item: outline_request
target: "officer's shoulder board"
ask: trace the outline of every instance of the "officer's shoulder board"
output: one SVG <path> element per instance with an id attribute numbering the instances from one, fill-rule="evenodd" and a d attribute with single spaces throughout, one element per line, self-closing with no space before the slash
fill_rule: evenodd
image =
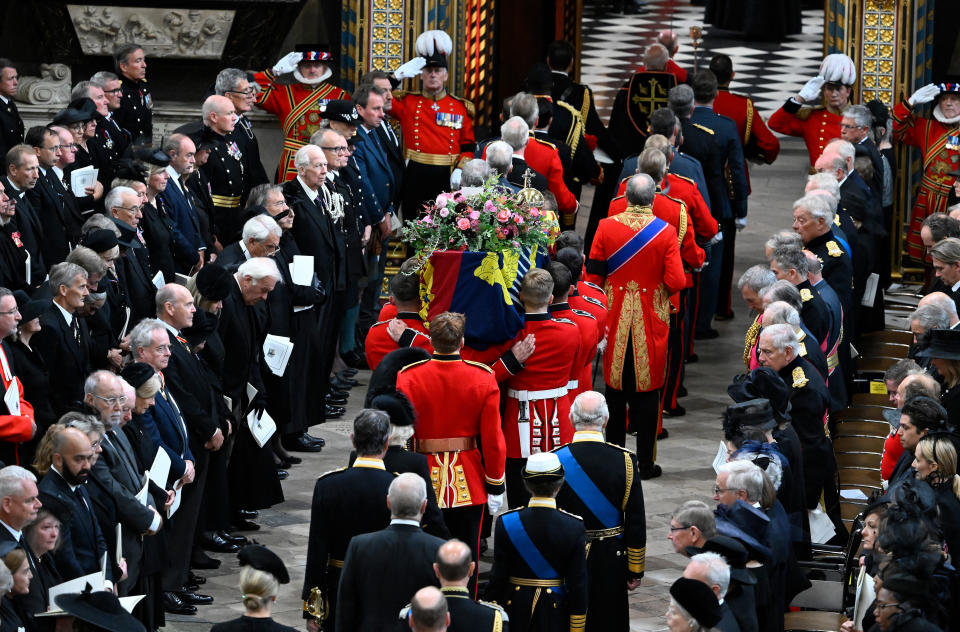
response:
<path id="1" fill-rule="evenodd" d="M 665 193 L 660 192 L 659 195 L 672 201 L 684 207 L 686 206 L 684 202 L 678 198 L 673 197 Z"/>
<path id="2" fill-rule="evenodd" d="M 605 309 L 607 308 L 601 301 L 593 297 L 585 296 L 581 295 L 581 298 L 587 302 L 594 304 Z"/>
<path id="3" fill-rule="evenodd" d="M 345 467 L 334 469 L 326 472 L 318 476 L 317 480 L 319 480 L 334 474 L 346 471 L 349 468 Z"/>
<path id="4" fill-rule="evenodd" d="M 793 381 L 792 386 L 795 388 L 801 388 L 805 386 L 809 381 L 805 374 L 803 368 L 798 366 L 792 370 L 792 377 Z"/>
<path id="5" fill-rule="evenodd" d="M 520 511 L 520 510 L 526 508 L 523 506 L 519 506 L 521 507 L 516 507 L 502 512 L 498 515 L 501 517 L 506 514 L 509 513 Z"/>
<path id="6" fill-rule="evenodd" d="M 532 135 L 531 140 L 535 141 L 552 149 L 557 149 L 556 145 L 547 141 Z"/>
<path id="7" fill-rule="evenodd" d="M 630 450 L 622 446 L 620 446 L 616 444 L 608 442 L 605 442 L 605 445 L 615 448 L 620 451 L 629 454 L 633 454 Z"/>
<path id="8" fill-rule="evenodd" d="M 468 115 L 471 119 L 475 117 L 475 107 L 472 101 L 465 98 L 450 94 L 449 96 L 454 99 L 461 102 L 464 106 L 466 110 Z"/>
<path id="9" fill-rule="evenodd" d="M 572 312 L 577 315 L 583 318 L 587 318 L 594 319 L 596 318 L 590 313 L 589 312 L 577 309 L 572 309 Z"/>
<path id="10" fill-rule="evenodd" d="M 695 127 L 711 135 L 715 135 L 715 131 L 708 127 L 704 125 L 697 123 L 692 123 L 693 127 Z"/>
<path id="11" fill-rule="evenodd" d="M 483 600 L 477 599 L 475 603 L 489 608 L 500 612 L 501 620 L 505 622 L 509 621 L 509 617 L 505 609 L 495 602 L 491 602 Z"/>
<path id="12" fill-rule="evenodd" d="M 489 373 L 493 373 L 493 370 L 487 365 L 481 362 L 474 361 L 470 360 L 463 360 L 464 363 L 480 368 L 484 370 Z"/>
<path id="13" fill-rule="evenodd" d="M 679 179 L 687 182 L 696 186 L 696 182 L 691 178 L 690 177 L 675 173 L 670 172 L 670 175 L 672 175 Z"/>
<path id="14" fill-rule="evenodd" d="M 553 319 L 555 322 L 569 324 L 567 325 L 572 325 L 576 326 L 575 322 L 569 319 L 561 317 L 554 317 Z"/>
<path id="15" fill-rule="evenodd" d="M 563 509 L 558 508 L 557 510 L 562 513 L 574 518 L 580 521 L 584 521 L 582 517 L 576 514 L 567 511 Z"/>
<path id="16" fill-rule="evenodd" d="M 397 89 L 399 90 L 393 90 L 392 93 L 393 98 L 401 98 L 411 93 L 409 91 L 405 90 Z"/>
<path id="17" fill-rule="evenodd" d="M 403 372 L 409 369 L 423 364 L 429 361 L 429 359 L 424 359 L 407 365 L 400 369 L 398 374 Z"/>
<path id="18" fill-rule="evenodd" d="M 802 302 L 807 302 L 813 299 L 813 295 L 809 288 L 803 288 L 800 290 L 800 294 Z"/>
<path id="19" fill-rule="evenodd" d="M 827 252 L 829 256 L 834 257 L 840 257 L 843 255 L 843 251 L 835 241 L 831 240 L 826 243 Z"/>

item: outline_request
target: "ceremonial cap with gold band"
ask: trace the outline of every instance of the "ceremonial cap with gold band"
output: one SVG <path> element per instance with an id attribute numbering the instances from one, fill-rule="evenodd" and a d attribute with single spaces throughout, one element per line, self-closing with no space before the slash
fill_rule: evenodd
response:
<path id="1" fill-rule="evenodd" d="M 522 472 L 523 479 L 528 480 L 557 480 L 563 478 L 564 474 L 563 468 L 557 455 L 551 452 L 542 452 L 533 454 L 529 456 Z"/>

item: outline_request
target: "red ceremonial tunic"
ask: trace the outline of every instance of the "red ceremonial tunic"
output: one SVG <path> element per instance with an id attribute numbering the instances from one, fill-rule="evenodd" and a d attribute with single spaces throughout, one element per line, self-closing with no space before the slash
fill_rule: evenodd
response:
<path id="1" fill-rule="evenodd" d="M 33 437 L 35 419 L 32 405 L 23 398 L 23 387 L 18 377 L 13 374 L 11 365 L 2 346 L 0 346 L 0 382 L 2 382 L 3 393 L 6 393 L 12 383 L 16 383 L 19 395 L 19 415 L 10 414 L 0 415 L 0 440 L 15 444 L 28 441 Z M 20 463 L 9 463 L 6 465 L 15 465 Z M 19 449 L 16 453 L 19 460 Z"/>
<path id="2" fill-rule="evenodd" d="M 398 90 L 393 92 L 393 103 L 390 113 L 401 125 L 405 148 L 405 158 L 423 164 L 437 166 L 460 167 L 473 157 L 475 142 L 473 126 L 474 107 L 472 103 L 443 91 L 434 98 L 423 93 L 410 93 Z"/>
<path id="3" fill-rule="evenodd" d="M 406 394 L 417 413 L 414 438 L 418 451 L 425 453 L 428 459 L 432 482 L 440 508 L 451 508 L 478 505 L 486 502 L 488 493 L 501 495 L 505 490 L 505 449 L 499 409 L 500 391 L 491 369 L 479 363 L 461 359 L 458 354 L 441 355 L 436 353 L 432 359 L 415 363 L 403 368 L 397 375 L 397 389 Z M 419 449 L 419 441 L 445 439 L 478 439 L 483 451 L 476 447 L 459 451 L 428 451 Z"/>
<path id="4" fill-rule="evenodd" d="M 547 178 L 548 188 L 557 199 L 559 213 L 576 213 L 578 206 L 577 198 L 569 191 L 563 180 L 563 168 L 557 148 L 553 144 L 535 137 L 532 133 L 524 151 L 524 159 L 530 168 Z"/>
<path id="5" fill-rule="evenodd" d="M 757 154 L 767 165 L 775 161 L 780 149 L 779 141 L 766 126 L 756 109 L 753 102 L 749 97 L 730 92 L 727 88 L 720 88 L 713 104 L 713 110 L 718 114 L 728 117 L 736 123 L 742 145 L 745 151 L 744 169 L 748 186 L 748 194 L 750 189 L 748 162 L 746 155 L 748 146 L 755 148 Z"/>
<path id="6" fill-rule="evenodd" d="M 816 160 L 820 157 L 827 143 L 834 139 L 841 138 L 841 124 L 842 115 L 823 106 L 819 105 L 815 107 L 802 106 L 796 114 L 788 112 L 782 107 L 772 114 L 768 122 L 769 128 L 774 131 L 783 134 L 803 138 L 807 148 L 811 167 L 815 165 Z"/>
<path id="7" fill-rule="evenodd" d="M 655 217 L 650 207 L 629 207 L 626 211 L 600 221 L 587 265 L 589 280 L 603 284 L 608 300 L 607 346 L 604 355 L 604 378 L 606 383 L 616 389 L 622 389 L 622 376 L 628 342 L 632 342 L 636 391 L 641 392 L 656 390 L 664 385 L 670 312 L 670 297 L 684 288 L 686 282 L 676 233 L 670 225 Z M 663 222 L 663 226 L 642 249 L 617 268 L 611 269 L 611 259 L 616 260 L 634 237 L 653 222 Z"/>
<path id="8" fill-rule="evenodd" d="M 662 193 L 670 197 L 681 201 L 685 204 L 693 230 L 696 239 L 705 242 L 713 238 L 719 230 L 718 224 L 711 214 L 709 207 L 699 190 L 696 184 L 692 179 L 676 174 L 668 173 L 665 179 L 658 185 Z M 625 196 L 627 183 L 630 178 L 621 179 L 616 196 Z"/>
<path id="9" fill-rule="evenodd" d="M 917 147 L 922 151 L 923 169 L 912 212 L 911 223 L 907 238 L 907 249 L 910 256 L 917 260 L 924 260 L 925 250 L 919 234 L 923 220 L 931 214 L 945 211 L 951 187 L 956 178 L 949 173 L 960 168 L 960 148 L 957 137 L 960 133 L 958 124 L 946 125 L 937 120 L 917 117 L 908 104 L 901 102 L 894 107 L 892 113 L 894 138 L 905 144 Z M 954 135 L 954 141 L 949 140 Z"/>
<path id="10" fill-rule="evenodd" d="M 276 76 L 270 70 L 254 73 L 254 79 L 262 90 L 255 104 L 278 117 L 283 132 L 284 140 L 278 170 L 278 182 L 282 183 L 292 179 L 298 174 L 294 164 L 294 156 L 299 149 L 309 143 L 310 136 L 318 130 L 322 117 L 319 107 L 330 100 L 351 99 L 350 95 L 341 88 L 325 82 L 312 86 L 296 82 L 288 84 L 276 82 Z"/>
<path id="11" fill-rule="evenodd" d="M 596 353 L 598 344 L 602 337 L 596 318 L 587 311 L 573 308 L 567 303 L 551 304 L 551 315 L 556 318 L 568 319 L 576 324 L 580 334 L 580 351 L 577 357 L 576 364 L 581 367 L 576 382 L 571 381 L 568 385 L 568 398 L 571 405 L 578 394 L 592 389 L 592 366 Z"/>
<path id="12" fill-rule="evenodd" d="M 432 354 L 433 350 L 428 333 L 423 324 L 422 319 L 418 313 L 400 312 L 394 316 L 406 324 L 407 328 L 396 343 L 387 332 L 389 320 L 376 322 L 369 330 L 365 339 L 364 347 L 367 364 L 370 370 L 375 369 L 387 354 L 399 348 L 412 347 L 421 348 Z"/>

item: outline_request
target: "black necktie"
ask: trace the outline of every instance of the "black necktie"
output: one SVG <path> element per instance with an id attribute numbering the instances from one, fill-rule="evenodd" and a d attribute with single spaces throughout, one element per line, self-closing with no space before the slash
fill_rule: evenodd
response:
<path id="1" fill-rule="evenodd" d="M 78 316 L 74 315 L 71 326 L 72 332 L 75 339 L 79 347 L 81 341 L 80 334 L 79 320 Z"/>

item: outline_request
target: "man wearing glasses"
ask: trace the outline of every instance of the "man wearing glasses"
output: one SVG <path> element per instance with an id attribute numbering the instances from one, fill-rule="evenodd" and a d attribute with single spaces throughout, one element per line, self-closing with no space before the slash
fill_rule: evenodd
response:
<path id="1" fill-rule="evenodd" d="M 827 56 L 823 61 L 818 75 L 807 82 L 796 96 L 790 98 L 770 117 L 768 124 L 771 130 L 787 135 L 802 137 L 807 147 L 811 167 L 815 164 L 828 142 L 832 139 L 841 137 L 841 124 L 842 114 L 847 107 L 857 75 L 856 66 L 850 57 L 836 52 Z"/>
<path id="2" fill-rule="evenodd" d="M 260 158 L 259 145 L 250 120 L 244 115 L 253 108 L 258 90 L 257 84 L 252 84 L 245 71 L 235 68 L 226 68 L 219 73 L 215 82 L 215 93 L 230 99 L 234 106 L 237 114 L 237 121 L 233 131 L 228 136 L 228 142 L 235 141 L 243 155 L 245 191 L 249 192 L 253 187 L 270 182 Z"/>

